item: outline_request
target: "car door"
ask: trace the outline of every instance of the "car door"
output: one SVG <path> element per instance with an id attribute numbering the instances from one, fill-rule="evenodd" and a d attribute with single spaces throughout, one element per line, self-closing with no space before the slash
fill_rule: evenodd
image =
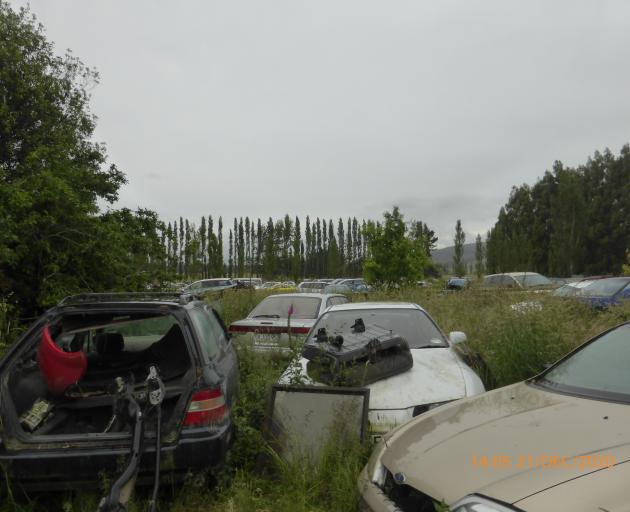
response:
<path id="1" fill-rule="evenodd" d="M 218 313 L 205 303 L 202 307 L 195 307 L 191 312 L 193 323 L 196 326 L 200 341 L 204 363 L 213 367 L 225 381 L 225 391 L 228 404 L 235 400 L 238 393 L 239 380 L 238 357 L 235 348 L 222 320 Z"/>

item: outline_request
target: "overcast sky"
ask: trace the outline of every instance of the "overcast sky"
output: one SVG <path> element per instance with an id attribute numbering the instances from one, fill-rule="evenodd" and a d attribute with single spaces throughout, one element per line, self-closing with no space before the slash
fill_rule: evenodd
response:
<path id="1" fill-rule="evenodd" d="M 67 48 L 100 73 L 102 82 L 92 91 L 92 111 L 99 117 L 95 140 L 106 142 L 111 161 L 127 174 L 130 183 L 121 190 L 119 206 L 152 208 L 166 221 L 180 217 L 223 216 L 277 217 L 284 215 L 379 218 L 384 210 L 398 204 L 407 218 L 423 220 L 438 232 L 441 246 L 451 244 L 456 219 L 461 218 L 469 239 L 491 227 L 512 186 L 536 181 L 558 159 L 569 165 L 581 164 L 597 149 L 608 147 L 616 153 L 630 137 L 630 1 L 418 1 L 367 0 L 135 1 L 36 0 L 29 3 L 60 54 Z"/>

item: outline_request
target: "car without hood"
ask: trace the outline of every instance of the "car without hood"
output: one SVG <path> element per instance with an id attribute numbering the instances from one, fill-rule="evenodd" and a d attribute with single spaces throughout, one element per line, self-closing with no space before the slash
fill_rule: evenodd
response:
<path id="1" fill-rule="evenodd" d="M 229 289 L 235 288 L 238 285 L 233 280 L 226 278 L 214 278 L 210 279 L 207 279 L 196 281 L 187 286 L 180 291 L 183 294 L 202 295 L 209 292 L 218 292 Z"/>
<path id="2" fill-rule="evenodd" d="M 365 386 L 370 389 L 369 420 L 371 430 L 374 436 L 379 436 L 423 413 L 448 402 L 484 392 L 484 386 L 480 378 L 464 361 L 453 346 L 467 339 L 464 333 L 454 332 L 448 337 L 444 335 L 437 325 L 424 309 L 414 303 L 396 303 L 368 302 L 364 303 L 349 303 L 331 307 L 318 320 L 309 333 L 307 343 L 318 336 L 323 328 L 327 337 L 347 336 L 359 318 L 366 329 L 374 327 L 402 336 L 409 348 L 413 363 L 411 369 L 375 381 Z M 323 385 L 309 369 L 312 365 L 307 357 L 302 357 L 297 364 L 291 364 L 281 377 L 280 384 L 294 381 L 295 367 L 299 368 L 301 380 L 305 384 Z"/>
<path id="3" fill-rule="evenodd" d="M 320 315 L 331 306 L 348 302 L 344 295 L 336 294 L 304 293 L 289 293 L 283 294 L 271 295 L 262 300 L 249 314 L 246 318 L 232 323 L 229 328 L 230 332 L 241 339 L 252 341 L 254 350 L 262 351 L 275 350 L 287 350 L 291 341 L 297 341 L 304 338 Z"/>
<path id="4" fill-rule="evenodd" d="M 482 286 L 488 288 L 531 289 L 545 290 L 557 287 L 550 279 L 536 272 L 512 272 L 510 273 L 494 274 L 485 276 L 483 282 Z"/>
<path id="5" fill-rule="evenodd" d="M 34 490 L 92 487 L 103 479 L 103 474 L 119 473 L 121 461 L 130 453 L 133 427 L 124 421 L 116 405 L 117 383 L 124 382 L 139 404 L 147 401 L 146 382 L 151 367 L 155 368 L 165 388 L 161 404 L 162 468 L 177 480 L 192 472 L 202 473 L 220 465 L 231 442 L 233 427 L 230 411 L 238 392 L 238 358 L 219 315 L 206 303 L 175 295 L 163 294 L 88 294 L 68 298 L 41 316 L 12 346 L 0 363 L 0 463 L 13 485 Z M 156 445 L 156 412 L 152 409 L 145 418 L 144 453 L 140 463 L 139 482 L 153 478 Z"/>
<path id="6" fill-rule="evenodd" d="M 453 512 L 513 512 L 517 511 L 540 512 L 569 510 L 573 512 L 612 511 L 628 510 L 630 469 L 630 383 L 627 364 L 630 360 L 630 323 L 625 323 L 596 336 L 532 379 L 449 404 L 432 411 L 392 432 L 378 445 L 359 479 L 364 511 L 437 511 L 436 503 L 444 503 Z"/>
<path id="7" fill-rule="evenodd" d="M 597 309 L 605 309 L 611 306 L 617 305 L 626 300 L 630 299 L 630 277 L 612 277 L 610 278 L 598 279 L 591 282 L 578 290 L 574 297 L 583 302 Z"/>

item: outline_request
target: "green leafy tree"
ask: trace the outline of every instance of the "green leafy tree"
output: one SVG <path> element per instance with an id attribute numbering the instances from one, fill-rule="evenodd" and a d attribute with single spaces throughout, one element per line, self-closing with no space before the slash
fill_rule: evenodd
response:
<path id="1" fill-rule="evenodd" d="M 224 256 L 223 252 L 224 248 L 223 241 L 223 236 L 222 232 L 223 228 L 223 223 L 221 215 L 218 220 L 217 243 L 216 261 L 216 265 L 215 276 L 222 276 L 225 274 L 224 261 Z"/>
<path id="2" fill-rule="evenodd" d="M 84 289 L 86 280 L 96 289 L 103 289 L 105 283 L 97 282 L 78 269 L 92 269 L 100 256 L 85 250 L 87 244 L 97 244 L 96 236 L 113 235 L 103 224 L 97 202 L 115 203 L 120 186 L 125 183 L 125 176 L 113 165 L 106 165 L 107 157 L 105 147 L 91 140 L 95 126 L 95 118 L 90 111 L 88 89 L 98 82 L 98 74 L 69 53 L 62 57 L 54 55 L 52 45 L 44 36 L 43 29 L 26 8 L 16 12 L 6 3 L 0 0 L 0 226 L 0 293 L 12 290 L 23 313 L 27 316 L 56 301 L 63 294 Z M 115 258 L 116 247 L 105 247 L 108 257 Z"/>
<path id="3" fill-rule="evenodd" d="M 228 267 L 228 277 L 232 277 L 233 275 L 233 264 L 234 246 L 233 233 L 231 228 L 229 231 L 229 244 Z"/>
<path id="4" fill-rule="evenodd" d="M 479 233 L 476 238 L 475 245 L 475 272 L 478 278 L 480 278 L 484 275 L 485 271 L 484 260 L 484 248 L 482 239 Z"/>
<path id="5" fill-rule="evenodd" d="M 263 266 L 263 274 L 266 279 L 272 279 L 276 274 L 277 269 L 276 264 L 276 254 L 275 231 L 276 231 L 273 220 L 270 216 L 267 223 L 267 226 L 264 233 L 264 243 Z"/>
<path id="6" fill-rule="evenodd" d="M 363 272 L 366 280 L 371 284 L 387 287 L 412 283 L 423 277 L 423 272 L 427 259 L 424 248 L 422 243 L 407 236 L 407 227 L 398 207 L 394 207 L 392 212 L 385 212 L 383 225 L 371 223 L 363 229 L 363 236 L 367 243 L 367 250 L 369 255 L 363 266 Z"/>
<path id="7" fill-rule="evenodd" d="M 244 275 L 245 263 L 245 239 L 243 221 L 242 216 L 239 220 L 238 229 L 238 237 L 237 252 L 236 256 L 237 260 L 237 272 L 239 277 Z M 235 235 L 236 238 L 236 232 Z"/>
<path id="8" fill-rule="evenodd" d="M 301 234 L 301 227 L 299 218 L 296 216 L 294 223 L 294 229 L 292 243 L 292 264 L 291 273 L 293 280 L 297 282 L 300 278 L 301 274 L 303 251 L 301 252 L 302 237 Z"/>
<path id="9" fill-rule="evenodd" d="M 466 267 L 463 261 L 464 246 L 465 240 L 465 234 L 462 227 L 460 218 L 456 223 L 454 242 L 453 267 L 453 271 L 455 275 L 460 276 L 464 276 L 466 273 Z"/>

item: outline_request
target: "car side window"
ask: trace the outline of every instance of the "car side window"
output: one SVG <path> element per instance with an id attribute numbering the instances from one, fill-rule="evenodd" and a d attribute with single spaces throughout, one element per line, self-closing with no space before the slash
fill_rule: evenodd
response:
<path id="1" fill-rule="evenodd" d="M 621 294 L 623 298 L 629 298 L 630 300 L 630 284 L 628 284 L 623 290 Z"/>
<path id="2" fill-rule="evenodd" d="M 503 277 L 501 282 L 502 286 L 509 288 L 513 288 L 516 284 L 514 280 L 511 276 L 505 275 Z"/>
<path id="3" fill-rule="evenodd" d="M 219 353 L 221 340 L 217 335 L 217 330 L 215 325 L 216 321 L 205 309 L 195 308 L 190 311 L 190 317 L 198 335 L 201 347 L 207 362 L 214 358 Z"/>
<path id="4" fill-rule="evenodd" d="M 204 306 L 204 309 L 208 314 L 210 318 L 210 323 L 215 333 L 217 339 L 221 345 L 226 346 L 229 341 L 226 332 L 225 326 L 216 313 L 209 306 Z"/>

